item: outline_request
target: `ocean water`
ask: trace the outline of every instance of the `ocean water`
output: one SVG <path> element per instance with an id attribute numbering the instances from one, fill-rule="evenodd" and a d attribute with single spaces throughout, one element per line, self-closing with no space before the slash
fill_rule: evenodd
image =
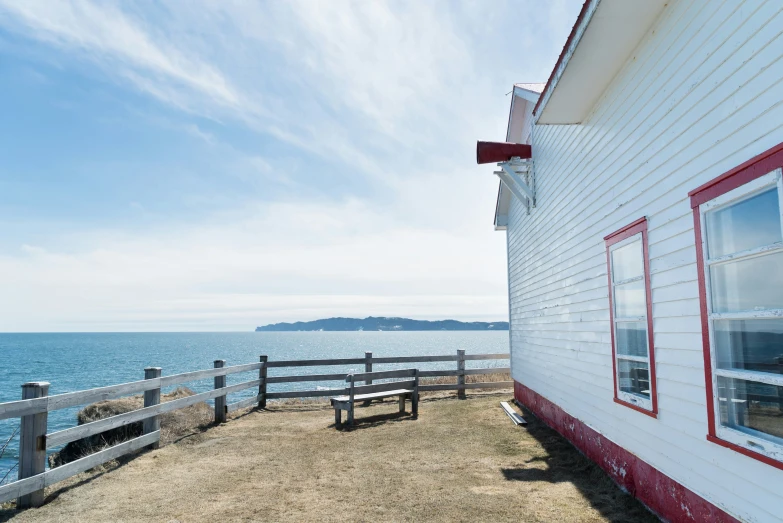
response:
<path id="1" fill-rule="evenodd" d="M 439 331 L 427 332 L 366 332 L 279 332 L 217 333 L 74 333 L 52 334 L 0 334 L 0 350 L 4 363 L 0 371 L 0 403 L 21 399 L 21 384 L 30 381 L 50 381 L 50 395 L 116 384 L 143 379 L 145 366 L 160 366 L 164 375 L 211 368 L 215 359 L 225 359 L 227 366 L 259 361 L 259 355 L 268 355 L 270 360 L 343 358 L 363 357 L 366 351 L 372 351 L 374 356 L 455 355 L 457 349 L 465 349 L 467 354 L 508 352 L 509 344 L 508 332 Z M 340 367 L 270 368 L 267 375 L 316 374 L 364 371 L 363 365 Z M 48 413 L 48 432 L 75 426 L 78 406 Z M 341 387 L 340 381 L 269 384 L 268 392 Z M 13 438 L 0 459 L 0 480 L 18 459 L 18 436 Z M 415 366 L 423 370 L 452 369 L 456 362 L 438 362 L 394 365 L 375 365 L 373 371 Z M 9 438 L 20 422 L 16 419 L 0 420 L 0 447 Z M 501 367 L 509 366 L 507 360 L 466 361 L 466 368 Z M 213 389 L 213 378 L 182 384 L 197 392 Z M 257 372 L 228 375 L 228 386 L 256 378 Z M 229 395 L 229 403 L 254 395 L 253 388 Z M 6 480 L 14 480 L 17 473 L 13 471 Z"/>

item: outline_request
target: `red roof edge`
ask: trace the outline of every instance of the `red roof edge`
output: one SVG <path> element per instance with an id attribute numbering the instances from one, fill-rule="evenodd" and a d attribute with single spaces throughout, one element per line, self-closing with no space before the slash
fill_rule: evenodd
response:
<path id="1" fill-rule="evenodd" d="M 580 25 L 586 15 L 589 5 L 595 0 L 585 0 L 584 4 L 564 46 L 555 65 L 552 70 L 544 88 L 533 110 L 533 115 L 537 115 L 540 106 L 551 87 L 555 74 L 565 57 L 567 51 L 576 35 L 577 29 Z"/>

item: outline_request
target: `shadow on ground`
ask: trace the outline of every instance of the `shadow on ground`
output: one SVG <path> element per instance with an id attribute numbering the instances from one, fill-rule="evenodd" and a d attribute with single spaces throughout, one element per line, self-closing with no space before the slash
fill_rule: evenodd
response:
<path id="1" fill-rule="evenodd" d="M 565 482 L 573 484 L 590 504 L 608 520 L 614 523 L 643 522 L 656 522 L 661 521 L 640 502 L 623 490 L 596 464 L 584 456 L 568 441 L 533 415 L 529 410 L 523 408 L 523 415 L 528 424 L 524 429 L 546 450 L 546 455 L 533 457 L 525 463 L 530 466 L 500 469 L 507 481 L 560 483 Z"/>
<path id="2" fill-rule="evenodd" d="M 336 426 L 337 430 L 344 431 L 353 431 L 370 429 L 383 425 L 408 421 L 412 421 L 417 418 L 408 412 L 399 412 L 366 416 L 361 416 L 361 409 L 356 409 L 354 424 L 351 428 L 344 422 L 341 426 Z M 331 426 L 336 427 L 333 423 Z"/>

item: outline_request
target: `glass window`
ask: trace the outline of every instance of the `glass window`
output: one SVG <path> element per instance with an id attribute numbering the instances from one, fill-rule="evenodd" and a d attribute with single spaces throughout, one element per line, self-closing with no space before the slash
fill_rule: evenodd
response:
<path id="1" fill-rule="evenodd" d="M 609 265 L 610 285 L 613 307 L 612 313 L 613 349 L 616 382 L 615 399 L 620 403 L 655 415 L 656 411 L 654 372 L 652 361 L 648 315 L 649 297 L 646 292 L 650 281 L 644 257 L 646 241 L 646 220 L 641 220 L 619 231 L 615 240 L 612 235 L 606 237 Z"/>
<path id="2" fill-rule="evenodd" d="M 612 251 L 613 281 L 620 282 L 636 277 L 643 276 L 644 272 L 642 249 L 642 245 L 641 240 L 639 240 Z"/>
<path id="3" fill-rule="evenodd" d="M 624 318 L 644 316 L 646 313 L 645 282 L 641 279 L 633 282 L 615 286 L 615 313 L 618 318 Z"/>
<path id="4" fill-rule="evenodd" d="M 647 357 L 647 326 L 645 322 L 618 322 L 616 331 L 617 339 L 617 354 L 630 356 Z"/>
<path id="5" fill-rule="evenodd" d="M 752 434 L 769 441 L 783 444 L 783 387 L 746 380 L 729 378 L 718 376 L 717 382 L 720 411 L 720 421 L 722 425 L 744 432 L 754 431 Z"/>
<path id="6" fill-rule="evenodd" d="M 776 187 L 746 199 L 736 204 L 707 213 L 707 236 L 709 240 L 709 258 L 716 258 L 721 256 L 768 245 L 782 240 L 781 231 L 780 211 L 778 201 L 777 188 Z"/>
<path id="7" fill-rule="evenodd" d="M 644 362 L 630 361 L 622 359 L 618 359 L 618 385 L 620 390 L 634 395 L 649 399 L 650 395 L 650 387 L 649 368 L 648 364 Z"/>
<path id="8" fill-rule="evenodd" d="M 716 366 L 720 369 L 737 369 L 778 374 L 783 374 L 783 319 L 747 319 L 743 320 L 714 320 L 714 342 L 716 354 Z"/>
<path id="9" fill-rule="evenodd" d="M 714 312 L 735 312 L 783 308 L 783 252 L 778 251 L 766 255 L 739 259 L 717 264 L 711 267 L 712 306 Z"/>
<path id="10" fill-rule="evenodd" d="M 705 227 L 704 263 L 710 333 L 709 339 L 716 425 L 711 428 L 711 433 L 732 444 L 772 457 L 780 456 L 783 451 L 783 250 L 780 207 L 781 175 L 779 170 L 762 175 L 742 186 L 729 190 L 712 200 L 700 204 L 701 220 Z"/>

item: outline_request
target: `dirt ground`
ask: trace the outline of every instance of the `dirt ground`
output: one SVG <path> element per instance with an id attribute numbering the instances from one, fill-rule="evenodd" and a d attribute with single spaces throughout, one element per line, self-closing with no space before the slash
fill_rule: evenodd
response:
<path id="1" fill-rule="evenodd" d="M 516 428 L 499 407 L 499 401 L 511 399 L 508 393 L 470 394 L 467 400 L 429 397 L 421 401 L 418 419 L 396 413 L 397 403 L 390 400 L 357 410 L 357 426 L 352 430 L 335 430 L 332 410 L 323 404 L 272 406 L 266 411 L 253 411 L 162 448 L 144 453 L 126 463 L 106 471 L 83 474 L 52 488 L 45 505 L 38 509 L 0 512 L 0 520 L 17 522 L 106 521 L 210 522 L 215 521 L 422 521 L 625 522 L 659 521 L 640 504 L 620 490 L 604 473 L 553 432 L 526 412 L 527 428 Z"/>

